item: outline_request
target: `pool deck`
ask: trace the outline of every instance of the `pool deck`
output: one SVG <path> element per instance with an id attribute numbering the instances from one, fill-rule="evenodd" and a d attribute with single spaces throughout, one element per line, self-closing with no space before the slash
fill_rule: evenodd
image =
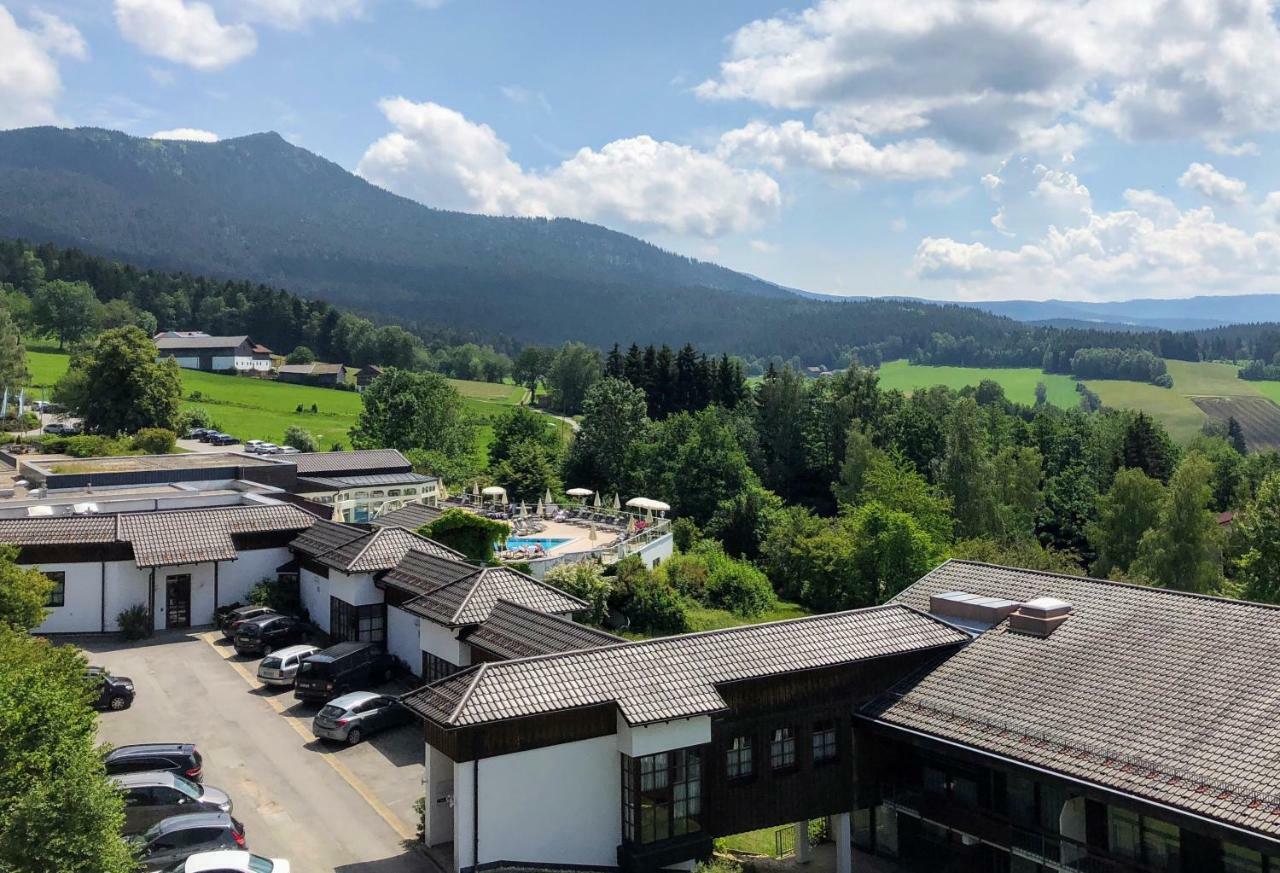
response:
<path id="1" fill-rule="evenodd" d="M 622 532 L 615 529 L 597 528 L 595 542 L 591 541 L 588 527 L 549 520 L 541 520 L 546 529 L 538 533 L 532 534 L 525 538 L 558 539 L 567 539 L 568 541 L 547 552 L 547 556 L 558 556 L 573 553 L 584 552 L 616 543 Z M 516 538 L 521 536 L 512 532 L 511 537 Z"/>

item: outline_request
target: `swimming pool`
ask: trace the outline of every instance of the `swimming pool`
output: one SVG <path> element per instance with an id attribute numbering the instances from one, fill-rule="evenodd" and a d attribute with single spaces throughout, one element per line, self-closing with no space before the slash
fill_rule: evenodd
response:
<path id="1" fill-rule="evenodd" d="M 548 552 L 572 540 L 567 538 L 531 537 L 509 537 L 506 541 L 506 549 L 511 550 L 540 545 L 544 551 Z"/>

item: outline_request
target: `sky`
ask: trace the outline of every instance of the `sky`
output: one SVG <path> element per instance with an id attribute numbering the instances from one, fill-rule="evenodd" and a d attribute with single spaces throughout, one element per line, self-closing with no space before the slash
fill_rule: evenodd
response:
<path id="1" fill-rule="evenodd" d="M 843 295 L 910 295 L 941 299 L 1120 299 L 1280 291 L 1280 64 L 1278 9 L 1264 0 L 897 0 L 862 0 L 604 3 L 551 0 L 0 0 L 0 129 L 45 124 L 107 127 L 140 136 L 213 140 L 272 130 L 389 190 L 432 206 L 493 214 L 567 216 L 600 223 L 677 251 L 804 290 Z"/>

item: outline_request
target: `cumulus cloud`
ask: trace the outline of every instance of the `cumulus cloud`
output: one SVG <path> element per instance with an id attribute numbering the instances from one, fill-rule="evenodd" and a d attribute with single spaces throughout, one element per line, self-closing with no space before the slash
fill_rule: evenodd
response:
<path id="1" fill-rule="evenodd" d="M 246 23 L 222 24 L 211 6 L 198 0 L 115 0 L 115 16 L 118 28 L 124 37 L 149 54 L 205 71 L 221 69 L 255 52 L 257 42 L 255 32 Z"/>
<path id="2" fill-rule="evenodd" d="M 216 142 L 220 139 L 217 134 L 210 131 L 193 128 L 174 128 L 176 129 L 163 130 L 153 133 L 150 138 L 160 140 L 170 140 L 189 141 L 211 143 Z"/>
<path id="3" fill-rule="evenodd" d="M 984 176 L 982 183 L 999 207 L 992 219 L 993 226 L 1002 233 L 1009 235 L 1040 232 L 1047 226 L 1072 227 L 1088 217 L 1092 204 L 1090 192 L 1073 173 L 1061 168 L 1051 168 L 1026 156 L 1015 156 L 1003 162 L 998 172 Z"/>
<path id="4" fill-rule="evenodd" d="M 52 15 L 36 11 L 30 14 L 30 28 L 22 27 L 4 5 L 0 5 L 0 129 L 59 122 L 56 103 L 63 89 L 56 54 L 79 59 L 87 56 L 87 47 L 79 31 L 73 26 Z"/>
<path id="5" fill-rule="evenodd" d="M 1208 163 L 1192 163 L 1178 180 L 1178 184 L 1183 188 L 1195 191 L 1210 199 L 1226 203 L 1234 203 L 1242 201 L 1245 197 L 1247 187 L 1245 181 L 1224 175 Z"/>
<path id="6" fill-rule="evenodd" d="M 293 30 L 302 27 L 312 20 L 334 22 L 363 15 L 366 8 L 365 0 L 240 0 L 246 18 Z"/>
<path id="7" fill-rule="evenodd" d="M 431 102 L 419 103 L 400 97 L 381 101 L 379 107 L 395 129 L 368 147 L 357 168 L 357 173 L 389 190 L 434 206 L 489 213 L 531 216 L 567 216 L 708 237 L 755 228 L 779 211 L 782 197 L 777 182 L 764 172 L 733 167 L 715 155 L 643 135 L 609 142 L 598 150 L 587 147 L 548 171 L 527 170 L 511 159 L 508 146 L 489 125 L 473 122 L 454 110 Z"/>
<path id="8" fill-rule="evenodd" d="M 1071 4 L 1052 0 L 911 0 L 878 4 L 869 0 L 821 0 L 806 11 L 753 21 L 734 33 L 718 74 L 695 89 L 706 99 L 744 99 L 786 111 L 811 110 L 829 125 L 871 137 L 898 136 L 926 137 L 970 151 L 1069 151 L 1084 142 L 1090 128 L 1102 128 L 1128 140 L 1198 139 L 1227 149 L 1244 132 L 1280 128 L 1280 79 L 1273 74 L 1280 57 L 1280 30 L 1266 0 L 1187 3 L 1182 0 L 1083 0 Z"/>
<path id="9" fill-rule="evenodd" d="M 797 166 L 835 174 L 901 179 L 946 178 L 965 161 L 963 155 L 928 138 L 908 140 L 877 147 L 857 132 L 824 133 L 807 127 L 803 122 L 793 120 L 774 125 L 756 121 L 722 135 L 717 153 L 726 158 L 756 162 L 780 169 Z"/>

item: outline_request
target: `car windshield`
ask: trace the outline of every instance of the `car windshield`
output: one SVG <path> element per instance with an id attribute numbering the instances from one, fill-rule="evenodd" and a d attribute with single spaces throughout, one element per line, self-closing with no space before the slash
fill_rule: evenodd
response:
<path id="1" fill-rule="evenodd" d="M 346 711 L 341 707 L 330 705 L 326 705 L 319 711 L 318 715 L 327 717 L 328 718 L 338 718 L 345 714 Z"/>
<path id="2" fill-rule="evenodd" d="M 264 658 L 261 662 L 260 667 L 270 669 L 277 669 L 281 667 L 282 663 L 281 659 L 277 657 L 271 656 Z"/>
<path id="3" fill-rule="evenodd" d="M 323 673 L 320 662 L 304 661 L 299 668 L 300 673 L 309 675 L 313 675 Z"/>
<path id="4" fill-rule="evenodd" d="M 252 873 L 271 873 L 275 865 L 269 859 L 255 855 L 251 855 L 248 862 L 248 870 Z"/>
<path id="5" fill-rule="evenodd" d="M 197 799 L 202 796 L 202 790 L 193 782 L 183 777 L 175 775 L 174 780 L 175 788 L 190 798 Z"/>
<path id="6" fill-rule="evenodd" d="M 245 624 L 238 627 L 238 632 L 243 635 L 258 635 L 262 626 L 255 624 Z"/>
<path id="7" fill-rule="evenodd" d="M 150 828 L 143 832 L 139 841 L 145 844 L 149 844 L 161 834 L 161 826 L 162 822 L 158 822 Z"/>

